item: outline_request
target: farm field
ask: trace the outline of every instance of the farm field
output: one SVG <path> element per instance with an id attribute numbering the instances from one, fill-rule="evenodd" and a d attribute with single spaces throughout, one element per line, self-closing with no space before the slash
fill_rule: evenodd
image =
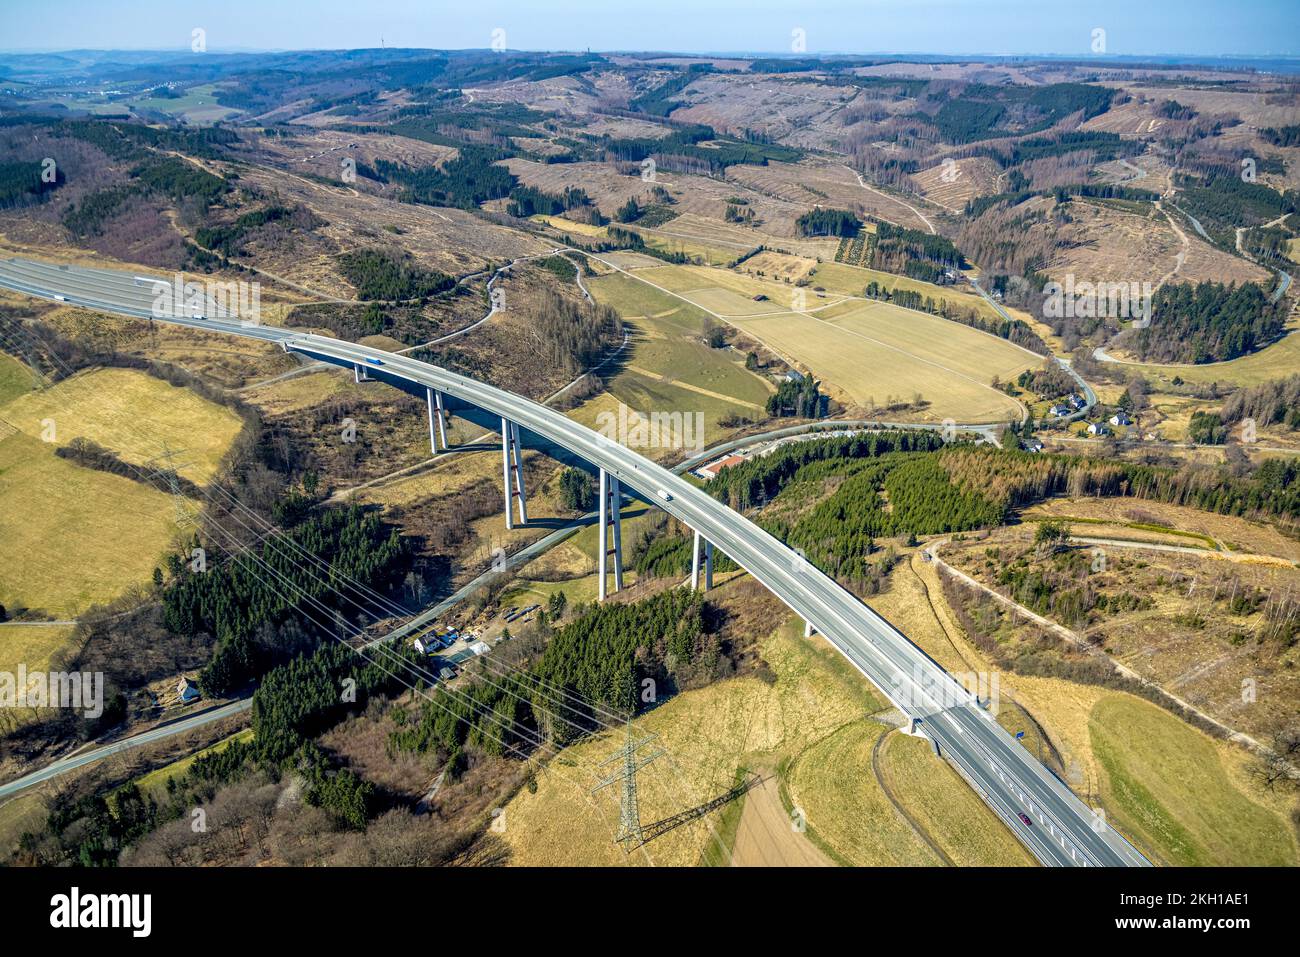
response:
<path id="1" fill-rule="evenodd" d="M 826 262 L 818 265 L 809 276 L 814 288 L 821 287 L 828 292 L 848 296 L 862 296 L 867 284 L 874 281 L 880 286 L 891 291 L 900 289 L 931 298 L 936 302 L 945 301 L 963 309 L 974 309 L 981 318 L 991 321 L 1001 321 L 1001 316 L 991 304 L 965 284 L 949 286 L 939 286 L 896 274 L 845 263 Z M 1030 318 L 1013 309 L 1008 309 L 1011 314 L 1019 318 Z"/>
<path id="2" fill-rule="evenodd" d="M 557 216 L 542 215 L 538 214 L 530 218 L 534 221 L 543 224 L 562 233 L 597 238 L 604 238 L 608 233 L 607 227 L 574 221 Z"/>
<path id="3" fill-rule="evenodd" d="M 733 415 L 762 419 L 766 400 L 773 390 L 767 380 L 744 368 L 742 357 L 730 350 L 710 348 L 700 340 L 708 314 L 701 308 L 624 274 L 616 273 L 591 280 L 588 284 L 597 300 L 616 309 L 634 328 L 628 355 L 617 375 L 607 382 L 607 394 L 590 400 L 572 414 L 576 420 L 595 426 L 598 412 L 617 411 L 617 402 L 642 413 L 661 412 L 703 413 L 704 421 L 703 443 L 708 445 L 722 436 L 721 420 Z M 635 273 L 657 271 L 658 267 Z"/>
<path id="4" fill-rule="evenodd" d="M 669 753 L 638 775 L 642 821 L 656 821 L 716 797 L 732 787 L 738 769 L 776 761 L 780 756 L 797 753 L 862 713 L 880 707 L 874 696 L 838 655 L 797 637 L 797 623 L 792 622 L 763 642 L 763 654 L 777 677 L 773 684 L 751 677 L 731 679 L 679 695 L 637 720 L 637 731 L 659 734 L 659 742 Z M 555 866 L 570 863 L 603 864 L 607 866 L 695 865 L 713 844 L 717 812 L 673 830 L 628 856 L 613 840 L 618 814 L 617 794 L 588 794 L 598 766 L 621 742 L 621 731 L 601 735 L 561 751 L 539 776 L 536 794 L 523 790 L 505 807 L 507 826 L 502 838 L 510 849 L 512 864 Z"/>
<path id="5" fill-rule="evenodd" d="M 772 251 L 763 251 L 747 259 L 734 268 L 739 272 L 759 278 L 768 277 L 786 282 L 792 281 L 796 282 L 811 274 L 818 264 L 818 260 Z"/>
<path id="6" fill-rule="evenodd" d="M 746 251 L 733 244 L 720 245 L 714 242 L 696 238 L 684 238 L 681 233 L 668 233 L 656 231 L 633 224 L 630 228 L 641 236 L 647 247 L 671 254 L 679 254 L 711 266 L 728 266 Z"/>
<path id="7" fill-rule="evenodd" d="M 836 315 L 827 317 L 827 321 L 836 326 L 938 364 L 946 370 L 968 378 L 976 383 L 985 384 L 994 375 L 1004 381 L 1012 379 L 1024 370 L 1041 364 L 1042 359 L 1006 341 L 937 317 L 902 308 L 885 302 L 859 302 L 838 307 Z"/>
<path id="8" fill-rule="evenodd" d="M 0 416 L 30 436 L 41 438 L 46 420 L 54 423 L 56 445 L 64 445 L 80 436 L 117 453 L 125 461 L 141 467 L 163 453 L 164 442 L 176 453 L 178 475 L 204 485 L 216 475 L 219 465 L 244 425 L 236 413 L 199 397 L 195 393 L 132 369 L 102 368 L 83 372 L 40 392 L 29 392 L 0 407 Z"/>
<path id="9" fill-rule="evenodd" d="M 883 317 L 881 326 L 851 320 L 848 326 L 794 312 L 762 317 L 728 321 L 824 381 L 829 388 L 840 393 L 847 403 L 869 409 L 898 402 L 910 402 L 919 394 L 928 404 L 921 418 L 931 422 L 948 418 L 967 423 L 1006 421 L 1021 416 L 1016 402 L 978 380 L 943 366 L 930 350 L 930 343 L 919 335 L 913 339 L 892 325 L 898 321 Z M 974 331 L 953 324 L 953 338 L 994 357 L 994 362 L 1003 369 L 1008 362 L 1000 350 L 1010 347 Z M 933 322 L 945 322 L 913 313 L 907 321 L 926 319 Z M 888 344 L 881 335 L 896 339 L 901 345 Z M 1036 364 L 1027 358 L 1018 368 Z M 974 337 L 988 338 L 987 345 Z"/>
<path id="10" fill-rule="evenodd" d="M 717 316 L 819 378 L 849 404 L 867 407 L 890 404 L 890 400 L 910 402 L 918 392 L 930 403 L 924 418 L 937 421 L 950 417 L 963 422 L 1003 421 L 1021 416 L 1018 403 L 986 384 L 996 375 L 1005 380 L 1042 363 L 1039 358 L 1000 339 L 947 320 L 881 302 L 843 301 L 814 292 L 805 293 L 811 312 L 784 312 L 800 290 L 785 284 L 706 267 L 669 265 L 634 270 L 630 276 L 659 286 L 660 300 L 638 300 L 638 307 L 649 310 L 678 298 Z"/>
<path id="11" fill-rule="evenodd" d="M 1220 865 L 1295 866 L 1298 862 L 1294 834 L 1277 812 L 1244 794 L 1224 765 L 1236 755 L 1225 755 L 1213 741 L 1151 704 L 1128 695 L 1107 695 L 1094 705 L 1087 721 L 1092 747 L 1105 777 L 1102 790 L 1112 822 L 1146 846 L 1156 848 L 1168 864 L 1180 866 Z"/>
<path id="12" fill-rule="evenodd" d="M 130 98 L 127 102 L 133 110 L 161 112 L 177 117 L 186 123 L 197 125 L 211 124 L 239 114 L 241 110 L 223 106 L 216 102 L 216 90 L 212 84 L 202 84 L 191 87 L 176 97 L 163 97 L 148 95 Z"/>
<path id="13" fill-rule="evenodd" d="M 1124 371 L 1143 375 L 1154 383 L 1160 382 L 1171 383 L 1175 377 L 1192 384 L 1209 384 L 1214 382 L 1242 386 L 1257 385 L 1264 382 L 1288 377 L 1300 369 L 1300 337 L 1295 333 L 1300 324 L 1293 320 L 1288 325 L 1288 333 L 1281 339 L 1254 353 L 1230 360 L 1196 365 L 1135 363 L 1125 362 L 1119 365 Z"/>
<path id="14" fill-rule="evenodd" d="M 7 546 L 0 550 L 0 600 L 11 612 L 25 608 L 41 618 L 58 619 L 74 617 L 93 604 L 110 602 L 134 584 L 144 584 L 178 532 L 172 497 L 124 477 L 83 468 L 55 456 L 50 446 L 21 432 L 0 440 L 0 536 Z"/>
<path id="15" fill-rule="evenodd" d="M 19 665 L 25 665 L 28 672 L 47 670 L 55 657 L 70 648 L 75 625 L 50 625 L 7 623 L 0 626 L 0 672 L 15 674 Z"/>

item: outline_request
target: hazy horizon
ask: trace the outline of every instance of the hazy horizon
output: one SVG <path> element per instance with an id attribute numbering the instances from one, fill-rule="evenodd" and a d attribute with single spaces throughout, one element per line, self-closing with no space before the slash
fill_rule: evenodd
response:
<path id="1" fill-rule="evenodd" d="M 1026 0 L 820 0 L 799 4 L 766 0 L 717 0 L 705 4 L 673 0 L 642 6 L 612 6 L 592 0 L 558 0 L 545 4 L 485 0 L 472 9 L 408 0 L 360 6 L 348 0 L 319 0 L 306 12 L 300 4 L 258 0 L 177 3 L 172 0 L 50 0 L 43 4 L 7 7 L 0 15 L 5 54 L 79 51 L 174 52 L 189 50 L 192 30 L 203 29 L 210 53 L 243 53 L 380 48 L 474 50 L 500 45 L 518 52 L 676 53 L 686 55 L 823 55 L 979 57 L 1300 57 L 1300 20 L 1289 0 L 1255 0 L 1231 5 L 1209 0 L 1133 4 L 1125 0 L 1105 0 L 1087 5 Z M 1103 50 L 1096 49 L 1097 30 L 1104 31 Z"/>

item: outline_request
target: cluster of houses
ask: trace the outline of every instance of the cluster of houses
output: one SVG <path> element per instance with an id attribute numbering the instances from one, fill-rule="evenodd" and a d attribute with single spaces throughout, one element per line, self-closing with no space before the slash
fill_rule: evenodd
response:
<path id="1" fill-rule="evenodd" d="M 1052 406 L 1049 410 L 1049 414 L 1058 418 L 1064 418 L 1082 409 L 1086 406 L 1086 402 L 1084 398 L 1076 393 L 1072 393 L 1062 402 Z"/>
<path id="2" fill-rule="evenodd" d="M 1108 419 L 1109 425 L 1102 422 L 1093 422 L 1088 424 L 1087 430 L 1088 434 L 1096 436 L 1104 436 L 1112 434 L 1110 426 L 1125 427 L 1132 425 L 1132 420 L 1124 410 L 1119 410 Z"/>
<path id="3" fill-rule="evenodd" d="M 432 630 L 416 637 L 413 643 L 415 649 L 419 654 L 432 655 L 441 650 L 454 644 L 460 637 L 458 630 L 451 626 L 446 632 L 441 635 Z"/>
<path id="4" fill-rule="evenodd" d="M 490 646 L 479 638 L 480 633 L 477 629 L 460 630 L 455 624 L 450 624 L 439 634 L 437 626 L 417 636 L 413 642 L 414 649 L 422 655 L 433 656 L 451 647 L 463 638 L 467 644 L 468 652 L 473 655 L 481 655 L 491 650 Z M 503 618 L 506 625 L 519 621 L 528 622 L 531 616 L 541 608 L 540 602 L 523 607 L 512 606 L 504 612 Z M 452 658 L 464 657 L 461 652 Z"/>

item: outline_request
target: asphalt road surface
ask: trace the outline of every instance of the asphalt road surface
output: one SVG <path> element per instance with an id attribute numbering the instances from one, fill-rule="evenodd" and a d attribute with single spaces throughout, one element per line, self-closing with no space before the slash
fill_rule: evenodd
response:
<path id="1" fill-rule="evenodd" d="M 561 447 L 616 476 L 625 488 L 682 520 L 734 560 L 826 638 L 911 720 L 914 730 L 926 736 L 1039 860 L 1047 865 L 1140 866 L 1148 863 L 1130 844 L 1004 731 L 979 701 L 888 622 L 790 548 L 690 483 L 644 457 L 536 402 L 423 362 L 341 340 L 233 320 L 156 316 L 167 321 L 275 342 L 286 350 L 341 366 L 362 369 L 371 377 L 405 388 L 431 388 L 515 423 L 528 434 Z M 154 286 L 151 281 L 109 271 L 54 266 L 11 259 L 0 263 L 0 284 L 29 294 L 141 318 L 153 317 Z"/>
<path id="2" fill-rule="evenodd" d="M 252 707 L 252 698 L 246 698 L 168 723 L 115 742 L 77 753 L 55 761 L 38 770 L 0 786 L 0 800 L 64 773 L 113 755 L 167 738 L 248 710 Z"/>

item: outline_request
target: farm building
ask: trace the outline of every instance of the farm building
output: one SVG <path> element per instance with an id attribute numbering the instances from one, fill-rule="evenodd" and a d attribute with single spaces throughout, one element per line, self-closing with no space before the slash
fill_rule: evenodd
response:
<path id="1" fill-rule="evenodd" d="M 745 462 L 746 458 L 739 455 L 731 454 L 702 466 L 694 471 L 698 477 L 708 480 L 714 479 L 723 469 Z"/>
<path id="2" fill-rule="evenodd" d="M 430 655 L 435 653 L 444 646 L 443 640 L 438 636 L 432 633 L 427 634 L 416 637 L 413 643 L 416 651 L 421 654 Z"/>

